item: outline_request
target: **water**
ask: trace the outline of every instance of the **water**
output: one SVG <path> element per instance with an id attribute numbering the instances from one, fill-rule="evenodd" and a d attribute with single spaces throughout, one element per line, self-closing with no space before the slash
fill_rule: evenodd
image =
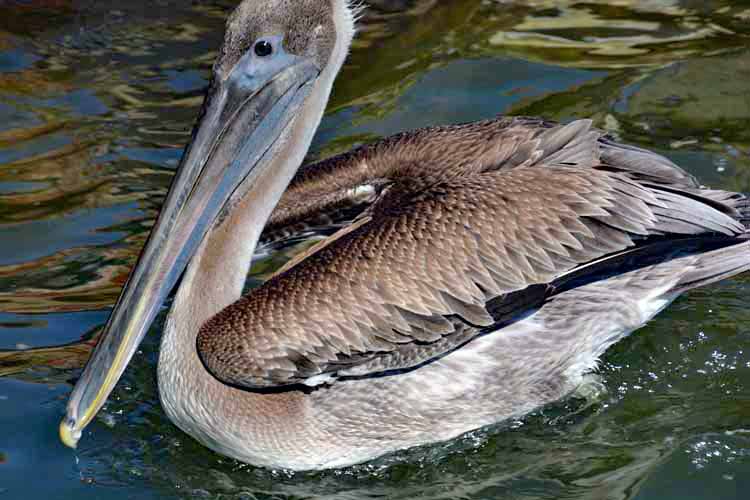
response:
<path id="1" fill-rule="evenodd" d="M 1 498 L 218 498 L 227 499 L 492 498 L 743 499 L 750 485 L 750 275 L 686 295 L 646 328 L 607 352 L 595 389 L 511 422 L 446 443 L 404 452 L 365 465 L 321 473 L 288 474 L 244 466 L 211 453 L 174 428 L 160 409 L 154 381 L 159 324 L 75 453 L 57 441 L 57 426 L 72 384 L 142 244 L 166 190 L 193 121 L 232 1 L 18 1 L 0 2 L 0 482 Z M 750 192 L 750 5 L 741 1 L 650 0 L 588 1 L 373 0 L 310 156 L 329 155 L 376 137 L 419 126 L 477 119 L 501 113 L 540 115 L 560 120 L 587 117 L 627 141 L 663 152 L 712 186 Z M 287 251 L 259 263 L 252 273 L 259 278 L 289 257 Z"/>

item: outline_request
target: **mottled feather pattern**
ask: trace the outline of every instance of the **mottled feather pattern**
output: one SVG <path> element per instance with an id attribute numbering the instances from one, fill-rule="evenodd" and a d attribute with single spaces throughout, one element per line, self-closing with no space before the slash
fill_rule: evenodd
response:
<path id="1" fill-rule="evenodd" d="M 462 124 L 432 127 L 400 133 L 303 167 L 298 172 L 267 223 L 263 241 L 275 241 L 319 225 L 317 220 L 324 220 L 341 206 L 359 206 L 372 203 L 373 196 L 363 197 L 357 186 L 368 185 L 374 189 L 375 194 L 395 178 L 404 178 L 415 173 L 419 176 L 434 175 L 452 175 L 474 171 L 497 170 L 532 165 L 542 161 L 548 165 L 566 163 L 582 166 L 601 164 L 615 165 L 644 179 L 683 186 L 699 187 L 695 179 L 666 158 L 643 149 L 617 143 L 600 131 L 591 129 L 589 120 L 576 121 L 565 128 L 536 117 L 501 117 L 494 119 Z M 427 166 L 440 167 L 436 173 Z"/>
<path id="2" fill-rule="evenodd" d="M 379 190 L 397 177 L 406 178 L 409 170 L 426 175 L 449 175 L 475 170 L 507 168 L 529 161 L 528 141 L 553 125 L 540 119 L 502 117 L 497 119 L 458 125 L 433 127 L 401 133 L 301 168 L 296 175 L 268 221 L 267 228 L 273 229 L 288 226 L 311 217 L 357 192 L 355 187 L 367 184 Z M 437 172 L 428 171 L 424 166 L 441 166 Z M 452 158 L 450 164 L 445 164 L 445 158 Z"/>
<path id="3" fill-rule="evenodd" d="M 741 195 L 701 189 L 692 177 L 661 156 L 636 148 L 618 145 L 584 120 L 564 126 L 529 118 L 502 118 L 473 124 L 435 128 L 399 135 L 302 170 L 291 187 L 276 223 L 292 214 L 295 197 L 313 200 L 366 183 L 381 185 L 381 195 L 368 210 L 366 221 L 318 246 L 313 252 L 210 320 L 198 333 L 198 350 L 207 368 L 223 382 L 250 388 L 266 388 L 301 383 L 323 372 L 341 376 L 362 376 L 412 368 L 456 349 L 496 325 L 496 319 L 487 308 L 489 302 L 535 285 L 546 285 L 592 261 L 613 256 L 629 248 L 665 238 L 676 240 L 697 235 L 721 235 L 738 244 L 746 231 L 740 219 L 747 201 Z M 684 286 L 744 268 L 750 260 L 735 251 L 711 270 L 696 271 Z"/>

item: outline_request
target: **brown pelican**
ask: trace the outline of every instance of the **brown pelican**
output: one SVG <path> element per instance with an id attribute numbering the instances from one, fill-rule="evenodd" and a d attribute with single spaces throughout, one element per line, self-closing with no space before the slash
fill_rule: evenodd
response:
<path id="1" fill-rule="evenodd" d="M 244 0 L 231 17 L 199 122 L 154 229 L 113 311 L 102 338 L 73 392 L 60 431 L 63 442 L 74 446 L 115 385 L 169 292 L 182 276 L 163 334 L 158 369 L 159 394 L 166 413 L 181 429 L 217 452 L 257 465 L 295 469 L 321 469 L 363 462 L 394 450 L 452 438 L 473 429 L 526 413 L 573 391 L 607 347 L 641 326 L 685 291 L 750 269 L 750 205 L 743 195 L 705 189 L 679 167 L 655 153 L 617 143 L 582 120 L 563 125 L 530 118 L 504 118 L 400 134 L 298 171 L 353 38 L 356 12 L 345 0 Z M 350 224 L 301 255 L 248 296 L 240 296 L 263 225 L 304 219 L 307 212 L 336 204 L 358 190 L 372 190 L 378 198 Z"/>

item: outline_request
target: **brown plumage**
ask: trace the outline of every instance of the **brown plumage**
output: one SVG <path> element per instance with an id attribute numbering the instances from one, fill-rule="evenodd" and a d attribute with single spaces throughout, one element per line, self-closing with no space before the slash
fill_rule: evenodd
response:
<path id="1" fill-rule="evenodd" d="M 396 136 L 306 168 L 294 180 L 274 217 L 284 220 L 318 210 L 362 184 L 376 185 L 383 191 L 353 230 L 346 228 L 316 247 L 316 251 L 209 320 L 198 334 L 197 348 L 208 369 L 224 382 L 250 388 L 265 388 L 300 383 L 315 375 L 359 376 L 412 368 L 453 350 L 496 324 L 500 318 L 492 317 L 492 304 L 534 285 L 546 285 L 603 256 L 617 263 L 618 253 L 635 247 L 643 251 L 668 239 L 676 249 L 683 243 L 691 249 L 697 234 L 711 244 L 733 245 L 745 239 L 746 230 L 735 207 L 740 195 L 699 189 L 694 179 L 660 155 L 614 143 L 584 120 L 565 126 L 528 118 L 501 118 L 472 124 L 428 129 Z"/>
<path id="2" fill-rule="evenodd" d="M 264 230 L 263 241 L 274 241 L 311 227 L 322 228 L 341 216 L 374 202 L 374 195 L 356 189 L 364 185 L 380 190 L 391 178 L 403 177 L 406 173 L 404 165 L 411 163 L 429 173 L 431 169 L 456 171 L 511 168 L 525 162 L 539 162 L 542 151 L 538 149 L 542 134 L 557 125 L 553 122 L 534 117 L 500 117 L 494 119 L 464 124 L 440 126 L 405 132 L 357 148 L 349 152 L 300 168 L 273 212 Z M 629 146 L 614 143 L 600 132 L 591 131 L 592 137 L 598 138 L 595 150 L 591 149 L 591 141 L 579 140 L 577 152 L 568 147 L 565 151 L 569 161 L 591 166 L 596 160 L 594 155 L 603 155 L 603 162 L 616 163 L 633 171 L 654 177 L 664 182 L 699 187 L 696 180 L 673 163 L 650 152 Z M 548 150 L 555 151 L 555 144 L 545 144 Z M 566 140 L 565 136 L 559 136 L 557 140 Z"/>

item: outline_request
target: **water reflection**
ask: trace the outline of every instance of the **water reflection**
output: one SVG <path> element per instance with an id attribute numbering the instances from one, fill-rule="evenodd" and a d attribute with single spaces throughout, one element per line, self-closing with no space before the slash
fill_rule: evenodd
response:
<path id="1" fill-rule="evenodd" d="M 743 431 L 750 418 L 750 317 L 746 307 L 750 281 L 747 277 L 689 295 L 647 329 L 608 352 L 602 375 L 607 391 L 592 398 L 573 398 L 514 423 L 472 434 L 454 442 L 411 451 L 343 471 L 290 475 L 251 468 L 217 457 L 176 430 L 161 412 L 154 382 L 156 338 L 149 338 L 104 412 L 82 444 L 77 463 L 56 442 L 54 430 L 76 369 L 83 364 L 157 213 L 196 112 L 232 1 L 117 2 L 110 0 L 72 2 L 51 0 L 0 4 L 0 366 L 0 426 L 17 431 L 0 440 L 0 487 L 12 496 L 271 498 L 681 498 L 687 490 L 726 497 L 747 487 L 750 446 Z M 667 154 L 708 184 L 750 192 L 750 110 L 746 83 L 750 78 L 750 10 L 742 1 L 621 0 L 617 2 L 436 0 L 372 0 L 310 157 L 325 156 L 376 137 L 419 126 L 484 118 L 501 112 L 545 116 L 560 120 L 589 117 L 615 135 Z M 251 284 L 261 280 L 310 242 L 266 254 L 253 268 Z M 23 479 L 31 466 L 50 478 L 31 486 Z"/>
<path id="2" fill-rule="evenodd" d="M 523 57 L 544 59 L 552 54 L 566 64 L 582 67 L 598 67 L 619 68 L 662 64 L 715 50 L 722 51 L 743 45 L 733 27 L 740 24 L 747 13 L 741 6 L 724 8 L 712 12 L 692 7 L 686 2 L 672 1 L 595 2 L 551 1 L 540 0 L 525 3 L 535 8 L 510 30 L 499 31 L 489 39 L 491 44 L 506 47 Z"/>

